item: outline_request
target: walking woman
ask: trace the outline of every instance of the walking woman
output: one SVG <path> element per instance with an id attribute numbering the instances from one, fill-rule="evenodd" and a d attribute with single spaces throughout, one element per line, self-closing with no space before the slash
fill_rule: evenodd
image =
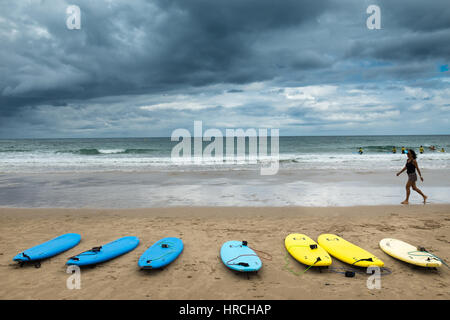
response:
<path id="1" fill-rule="evenodd" d="M 409 204 L 410 189 L 412 186 L 412 189 L 420 194 L 423 198 L 423 202 L 426 203 L 427 196 L 423 194 L 421 190 L 416 186 L 417 177 L 416 172 L 416 168 L 422 182 L 424 181 L 422 176 L 416 160 L 417 157 L 415 151 L 410 148 L 407 152 L 407 156 L 408 158 L 405 167 L 401 171 L 397 173 L 397 177 L 406 170 L 408 175 L 408 180 L 406 186 L 406 199 L 400 203 L 405 204 Z"/>

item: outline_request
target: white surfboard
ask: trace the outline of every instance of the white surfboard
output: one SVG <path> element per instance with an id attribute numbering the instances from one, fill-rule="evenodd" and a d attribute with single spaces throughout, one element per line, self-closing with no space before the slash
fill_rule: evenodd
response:
<path id="1" fill-rule="evenodd" d="M 390 238 L 386 238 L 381 240 L 379 244 L 381 249 L 386 253 L 391 256 L 398 259 L 411 264 L 424 267 L 440 267 L 442 264 L 440 260 L 432 254 L 425 251 L 419 251 L 417 247 L 400 240 Z"/>

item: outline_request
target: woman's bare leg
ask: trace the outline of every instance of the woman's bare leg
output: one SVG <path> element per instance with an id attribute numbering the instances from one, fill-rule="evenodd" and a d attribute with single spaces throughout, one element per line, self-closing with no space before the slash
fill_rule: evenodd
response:
<path id="1" fill-rule="evenodd" d="M 413 182 L 412 185 L 412 189 L 417 192 L 423 197 L 424 201 L 425 204 L 427 197 L 427 196 L 423 194 L 421 190 L 418 188 L 417 187 L 415 182 Z"/>
<path id="2" fill-rule="evenodd" d="M 402 202 L 400 203 L 403 204 L 408 204 L 409 202 L 410 190 L 411 184 L 409 180 L 406 185 L 406 199 Z"/>

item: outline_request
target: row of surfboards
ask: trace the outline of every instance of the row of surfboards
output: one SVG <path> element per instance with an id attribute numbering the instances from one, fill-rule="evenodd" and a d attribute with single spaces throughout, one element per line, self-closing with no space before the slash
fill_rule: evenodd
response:
<path id="1" fill-rule="evenodd" d="M 385 263 L 371 253 L 336 235 L 332 234 L 323 234 L 318 237 L 317 243 L 306 235 L 302 234 L 289 234 L 285 239 L 285 246 L 290 255 L 301 263 L 310 266 L 323 267 L 332 265 L 332 260 L 331 256 L 353 266 L 362 267 L 367 267 L 374 266 L 383 267 Z M 390 238 L 386 238 L 379 241 L 379 246 L 384 252 L 393 257 L 411 264 L 424 267 L 440 267 L 442 264 L 441 259 L 428 252 L 423 248 L 419 248 L 400 240 Z M 239 271 L 256 271 L 261 268 L 262 262 L 254 251 L 248 247 L 246 242 L 230 241 L 223 245 L 221 251 L 221 258 L 225 265 L 232 269 Z"/>
<path id="2" fill-rule="evenodd" d="M 321 234 L 316 242 L 304 234 L 290 234 L 285 239 L 285 246 L 288 252 L 298 261 L 306 265 L 320 267 L 332 265 L 332 256 L 353 266 L 364 267 L 374 266 L 383 267 L 385 263 L 369 252 L 334 234 Z M 104 245 L 83 252 L 69 258 L 66 264 L 80 266 L 95 265 L 115 258 L 133 250 L 139 245 L 139 238 L 132 236 L 127 236 Z M 248 245 L 246 241 L 227 241 L 221 246 L 220 255 L 223 263 L 232 270 L 243 272 L 256 272 L 262 267 L 262 263 L 258 255 Z M 54 256 L 72 248 L 79 244 L 81 240 L 81 235 L 74 233 L 68 233 L 26 250 L 16 255 L 13 259 L 21 264 L 35 262 L 36 266 L 40 266 L 40 261 Z M 397 239 L 385 238 L 380 241 L 379 245 L 384 252 L 393 257 L 408 263 L 424 267 L 438 267 L 442 265 L 441 259 L 423 249 L 419 248 Z M 169 236 L 158 241 L 148 248 L 141 256 L 137 265 L 142 269 L 156 269 L 164 267 L 174 261 L 183 252 L 183 243 L 181 239 Z"/>
<path id="3" fill-rule="evenodd" d="M 83 266 L 94 265 L 113 259 L 135 249 L 140 242 L 138 238 L 133 236 L 126 236 L 101 246 L 95 247 L 69 258 L 66 264 L 71 265 Z M 21 264 L 32 262 L 38 262 L 61 253 L 74 247 L 79 244 L 81 240 L 81 235 L 74 233 L 68 233 L 26 250 L 16 255 L 13 259 Z M 172 262 L 179 256 L 183 249 L 183 243 L 181 239 L 173 237 L 168 237 L 158 241 L 146 250 L 141 256 L 138 262 L 138 266 L 143 269 L 155 269 L 160 268 Z M 39 262 L 36 266 L 40 266 Z"/>

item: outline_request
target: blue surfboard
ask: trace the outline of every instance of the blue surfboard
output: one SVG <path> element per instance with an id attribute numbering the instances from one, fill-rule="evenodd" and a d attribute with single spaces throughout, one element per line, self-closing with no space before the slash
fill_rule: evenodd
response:
<path id="1" fill-rule="evenodd" d="M 16 255 L 12 260 L 22 263 L 35 261 L 39 261 L 56 255 L 74 247 L 81 241 L 81 235 L 74 233 L 68 233 L 28 249 Z"/>
<path id="2" fill-rule="evenodd" d="M 150 247 L 143 253 L 138 262 L 138 266 L 143 269 L 155 269 L 163 267 L 169 264 L 175 260 L 181 253 L 183 249 L 183 243 L 181 239 L 173 237 L 167 237 L 169 238 L 164 238 L 158 241 Z"/>
<path id="3" fill-rule="evenodd" d="M 248 247 L 245 241 L 228 241 L 223 244 L 220 251 L 220 255 L 223 263 L 229 268 L 236 271 L 243 272 L 256 272 L 262 267 L 262 263 L 260 259 L 257 255 L 252 249 Z"/>
<path id="4" fill-rule="evenodd" d="M 120 238 L 103 246 L 95 247 L 90 250 L 81 253 L 77 255 L 70 258 L 69 259 L 66 264 L 71 265 L 83 266 L 96 264 L 110 260 L 131 251 L 137 247 L 139 243 L 139 238 L 132 236 L 128 236 L 126 237 Z"/>

